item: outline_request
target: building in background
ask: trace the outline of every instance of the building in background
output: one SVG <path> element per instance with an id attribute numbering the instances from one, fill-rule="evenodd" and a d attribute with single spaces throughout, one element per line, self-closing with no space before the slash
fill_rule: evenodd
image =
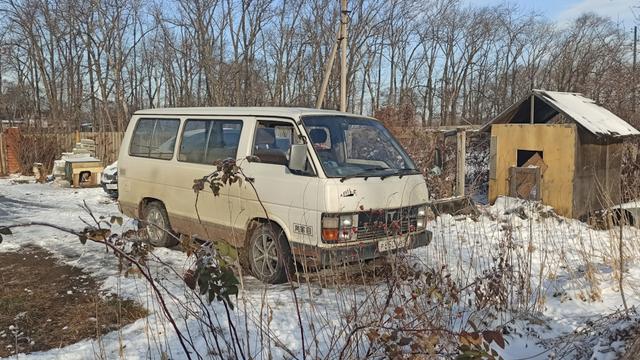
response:
<path id="1" fill-rule="evenodd" d="M 559 215 L 577 218 L 583 217 L 592 211 L 608 207 L 621 201 L 620 180 L 621 171 L 622 141 L 628 137 L 640 135 L 638 130 L 606 109 L 580 94 L 539 90 L 532 90 L 530 94 L 501 113 L 482 127 L 480 131 L 491 132 L 490 153 L 489 199 L 492 204 L 498 196 L 510 196 L 538 200 L 555 208 Z"/>

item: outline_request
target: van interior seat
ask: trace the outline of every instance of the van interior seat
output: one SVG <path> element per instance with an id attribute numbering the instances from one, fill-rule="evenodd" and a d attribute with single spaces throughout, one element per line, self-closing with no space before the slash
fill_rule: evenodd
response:
<path id="1" fill-rule="evenodd" d="M 267 163 L 280 164 L 284 165 L 288 164 L 287 154 L 276 146 L 275 130 L 272 128 L 258 128 L 256 134 L 254 153 L 260 160 L 262 162 Z"/>
<path id="2" fill-rule="evenodd" d="M 309 131 L 309 137 L 318 157 L 322 163 L 333 162 L 337 162 L 337 158 L 333 151 L 329 148 L 324 147 L 325 142 L 327 142 L 327 131 L 322 128 L 314 128 Z"/>

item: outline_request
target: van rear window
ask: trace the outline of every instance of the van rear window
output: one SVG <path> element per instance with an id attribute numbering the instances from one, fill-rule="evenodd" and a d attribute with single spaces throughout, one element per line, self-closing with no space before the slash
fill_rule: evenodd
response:
<path id="1" fill-rule="evenodd" d="M 173 157 L 177 134 L 180 123 L 179 119 L 139 119 L 134 130 L 129 150 L 129 154 L 132 156 L 169 160 Z"/>

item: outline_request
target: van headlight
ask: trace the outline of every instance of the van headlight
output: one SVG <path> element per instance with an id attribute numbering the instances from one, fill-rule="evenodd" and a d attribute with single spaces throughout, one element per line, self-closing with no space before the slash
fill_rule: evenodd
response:
<path id="1" fill-rule="evenodd" d="M 332 243 L 352 241 L 356 240 L 357 234 L 358 214 L 324 214 L 322 218 L 322 240 L 325 242 Z"/>
<path id="2" fill-rule="evenodd" d="M 427 207 L 428 206 L 424 205 L 420 207 L 419 207 L 417 211 L 416 218 L 416 228 L 417 230 L 421 230 L 426 228 L 427 218 Z"/>

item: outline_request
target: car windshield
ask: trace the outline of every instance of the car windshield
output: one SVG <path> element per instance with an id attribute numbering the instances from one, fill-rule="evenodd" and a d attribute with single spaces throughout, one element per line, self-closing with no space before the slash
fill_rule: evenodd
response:
<path id="1" fill-rule="evenodd" d="M 416 167 L 410 158 L 385 127 L 376 120 L 352 116 L 330 115 L 323 115 L 319 116 L 302 116 L 302 121 L 326 175 L 330 177 L 356 177 L 385 176 L 397 174 L 401 175 L 413 173 L 417 173 Z"/>

